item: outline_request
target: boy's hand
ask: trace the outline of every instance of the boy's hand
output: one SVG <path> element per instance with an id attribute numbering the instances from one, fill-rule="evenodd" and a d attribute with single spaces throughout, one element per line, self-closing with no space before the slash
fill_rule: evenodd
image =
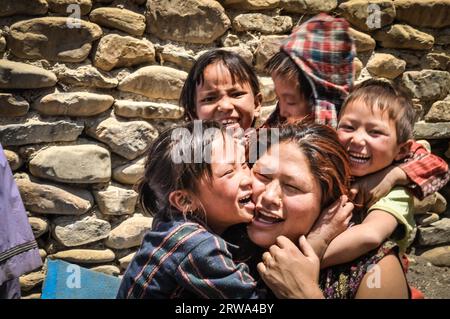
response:
<path id="1" fill-rule="evenodd" d="M 371 206 L 380 199 L 388 194 L 395 185 L 405 185 L 409 182 L 406 174 L 399 166 L 391 166 L 372 174 L 360 178 L 352 184 L 350 193 L 354 197 L 351 198 L 356 205 L 360 205 L 364 207 L 369 207 Z"/>
<path id="2" fill-rule="evenodd" d="M 278 298 L 297 298 L 295 299 L 323 298 L 323 294 L 318 285 L 320 263 L 318 258 L 304 236 L 300 237 L 299 242 L 300 250 L 294 243 L 284 236 L 278 236 L 276 244 L 270 247 L 269 251 L 263 254 L 263 262 L 258 263 L 257 268 L 262 278 L 276 296 Z"/>
<path id="3" fill-rule="evenodd" d="M 349 202 L 347 195 L 342 195 L 338 200 L 324 210 L 319 217 L 308 234 L 307 239 L 320 259 L 322 258 L 330 242 L 337 236 L 346 230 L 352 217 L 352 212 L 354 207 L 353 203 Z"/>

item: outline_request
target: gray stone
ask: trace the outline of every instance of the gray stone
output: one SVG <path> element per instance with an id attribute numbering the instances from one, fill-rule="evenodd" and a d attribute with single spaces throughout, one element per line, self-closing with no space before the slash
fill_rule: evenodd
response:
<path id="1" fill-rule="evenodd" d="M 373 0 L 369 1 L 365 0 L 351 0 L 342 3 L 338 6 L 341 10 L 343 17 L 347 19 L 354 26 L 363 31 L 370 31 L 379 29 L 392 23 L 395 18 L 395 11 L 394 2 L 389 0 Z"/>
<path id="2" fill-rule="evenodd" d="M 264 103 L 273 102 L 276 100 L 276 95 L 273 81 L 271 77 L 259 77 L 260 86 L 262 95 L 263 95 L 263 101 Z"/>
<path id="3" fill-rule="evenodd" d="M 46 251 L 43 249 L 39 249 L 39 254 L 43 262 L 45 260 L 47 256 L 47 255 Z"/>
<path id="4" fill-rule="evenodd" d="M 6 39 L 2 36 L 0 34 L 0 54 L 4 52 L 6 49 Z"/>
<path id="5" fill-rule="evenodd" d="M 397 77 L 402 74 L 405 70 L 406 66 L 406 62 L 390 54 L 380 53 L 375 53 L 369 61 L 366 66 L 369 72 L 377 77 L 383 77 L 389 79 L 393 79 Z"/>
<path id="6" fill-rule="evenodd" d="M 436 266 L 443 266 L 450 267 L 450 246 L 448 245 L 446 246 L 434 248 L 430 250 L 427 251 L 421 255 L 423 257 Z"/>
<path id="7" fill-rule="evenodd" d="M 264 10 L 276 8 L 280 6 L 282 1 L 278 0 L 224 0 L 223 5 L 227 8 L 229 8 L 241 10 Z"/>
<path id="8" fill-rule="evenodd" d="M 49 223 L 47 219 L 46 218 L 38 217 L 29 217 L 28 220 L 34 235 L 36 239 L 40 237 L 44 234 L 49 230 Z"/>
<path id="9" fill-rule="evenodd" d="M 118 84 L 118 80 L 100 71 L 96 68 L 90 65 L 86 65 L 74 69 L 70 69 L 63 66 L 53 70 L 57 76 L 59 82 L 65 85 L 76 87 L 99 88 L 115 88 Z"/>
<path id="10" fill-rule="evenodd" d="M 0 62 L 0 89 L 36 89 L 40 88 L 51 87 L 55 85 L 57 81 L 55 74 L 51 72 L 41 68 L 23 63 L 10 61 L 3 59 Z"/>
<path id="11" fill-rule="evenodd" d="M 130 118 L 155 119 L 180 119 L 183 115 L 184 109 L 176 105 L 166 103 L 146 102 L 136 102 L 128 100 L 116 100 L 114 104 L 114 110 L 115 114 L 124 117 Z"/>
<path id="12" fill-rule="evenodd" d="M 446 71 L 450 71 L 450 53 L 435 51 L 437 52 L 432 52 L 426 55 L 422 63 L 422 67 L 425 69 L 434 69 Z"/>
<path id="13" fill-rule="evenodd" d="M 115 258 L 114 252 L 109 249 L 102 250 L 82 249 L 70 249 L 72 250 L 61 251 L 49 256 L 50 258 L 55 259 L 62 259 L 69 262 L 73 263 L 94 264 L 105 263 L 113 261 Z"/>
<path id="14" fill-rule="evenodd" d="M 46 149 L 40 150 L 29 163 L 30 172 L 35 176 L 60 182 L 75 183 L 98 183 L 110 181 L 111 176 L 111 163 L 110 154 L 108 150 L 102 147 L 95 145 L 76 145 L 74 146 L 52 146 Z"/>
<path id="15" fill-rule="evenodd" d="M 110 108 L 114 102 L 114 98 L 110 95 L 90 93 L 88 92 L 71 92 L 67 93 L 54 93 L 46 95 L 34 102 L 31 106 L 41 114 L 45 115 L 56 116 L 58 115 L 83 117 L 94 116 L 103 112 Z"/>
<path id="16" fill-rule="evenodd" d="M 44 270 L 40 270 L 38 271 L 32 272 L 22 276 L 19 279 L 20 286 L 22 291 L 29 291 L 36 287 L 37 287 L 41 286 L 45 278 L 45 272 Z"/>
<path id="17" fill-rule="evenodd" d="M 98 206 L 102 214 L 109 215 L 129 215 L 134 213 L 136 204 L 137 203 L 138 195 L 134 190 L 128 189 L 123 188 L 115 186 L 108 186 L 105 190 L 94 191 L 94 195 Z"/>
<path id="18" fill-rule="evenodd" d="M 450 243 L 450 218 L 444 218 L 432 224 L 428 227 L 419 227 L 419 234 L 418 238 L 419 240 L 419 244 L 423 246 L 428 246 L 441 244 Z"/>
<path id="19" fill-rule="evenodd" d="M 48 9 L 48 5 L 46 0 L 2 0 L 2 7 L 0 11 L 0 17 L 12 16 L 17 15 L 42 15 L 47 13 Z"/>
<path id="20" fill-rule="evenodd" d="M 437 32 L 436 37 L 436 44 L 442 45 L 446 45 L 450 44 L 450 27 L 442 29 L 440 32 Z"/>
<path id="21" fill-rule="evenodd" d="M 250 50 L 240 46 L 230 46 L 232 47 L 228 47 L 220 48 L 226 51 L 230 51 L 239 54 L 251 67 L 253 63 L 253 55 L 251 51 Z"/>
<path id="22" fill-rule="evenodd" d="M 155 60 L 155 49 L 152 43 L 147 40 L 141 40 L 128 36 L 121 36 L 114 34 L 110 34 L 103 37 L 102 38 L 99 43 L 96 51 L 94 55 L 94 65 L 102 70 L 109 71 L 115 68 L 122 67 L 128 67 L 146 63 L 153 63 Z"/>
<path id="23" fill-rule="evenodd" d="M 66 15 L 78 14 L 78 13 L 82 16 L 88 14 L 92 7 L 92 0 L 47 0 L 50 12 L 56 13 L 60 15 Z M 75 11 L 73 6 L 77 6 Z"/>
<path id="24" fill-rule="evenodd" d="M 126 184 L 134 185 L 143 177 L 145 169 L 146 156 L 136 159 L 131 162 L 117 167 L 113 169 L 113 179 L 121 183 Z"/>
<path id="25" fill-rule="evenodd" d="M 261 110 L 259 118 L 256 119 L 255 127 L 258 127 L 265 123 L 265 122 L 268 118 L 273 112 L 275 109 L 276 105 L 277 104 L 273 105 L 261 107 Z"/>
<path id="26" fill-rule="evenodd" d="M 46 119 L 47 120 L 32 118 L 26 118 L 22 123 L 0 125 L 0 141 L 3 146 L 34 144 L 46 142 L 67 141 L 74 141 L 82 133 L 84 126 L 77 123 L 64 120 Z"/>
<path id="27" fill-rule="evenodd" d="M 450 122 L 433 123 L 417 122 L 414 127 L 414 139 L 441 139 L 450 138 Z"/>
<path id="28" fill-rule="evenodd" d="M 417 224 L 423 227 L 429 226 L 430 225 L 435 222 L 439 220 L 439 215 L 435 213 L 425 213 L 427 214 L 419 215 L 417 216 L 416 220 Z"/>
<path id="29" fill-rule="evenodd" d="M 125 78 L 119 83 L 118 89 L 121 91 L 136 93 L 154 99 L 178 100 L 182 88 L 185 80 L 187 77 L 187 73 L 173 68 L 153 65 L 141 68 Z"/>
<path id="30" fill-rule="evenodd" d="M 211 43 L 224 34 L 226 30 L 230 27 L 230 21 L 219 1 L 199 0 L 174 0 L 170 1 L 158 0 L 147 0 L 147 16 L 148 29 L 150 33 L 155 34 L 161 39 L 204 44 Z"/>
<path id="31" fill-rule="evenodd" d="M 91 269 L 91 270 L 103 273 L 109 275 L 113 276 L 117 276 L 120 275 L 120 270 L 117 266 L 111 265 L 100 265 L 89 269 Z"/>
<path id="32" fill-rule="evenodd" d="M 447 0 L 422 0 L 418 1 L 412 0 L 395 0 L 396 15 L 396 19 L 409 24 L 421 27 L 442 28 L 450 25 L 450 2 Z"/>
<path id="33" fill-rule="evenodd" d="M 369 35 L 365 33 L 356 30 L 352 28 L 349 28 L 349 30 L 350 36 L 354 39 L 356 50 L 358 53 L 363 52 L 372 51 L 375 49 L 376 45 L 376 41 Z"/>
<path id="34" fill-rule="evenodd" d="M 126 9 L 101 7 L 94 10 L 90 13 L 89 18 L 91 21 L 108 28 L 118 29 L 132 35 L 137 36 L 142 36 L 145 30 L 145 17 L 142 15 Z"/>
<path id="35" fill-rule="evenodd" d="M 14 171 L 21 167 L 23 163 L 23 162 L 19 155 L 16 153 L 12 151 L 4 149 L 5 150 L 3 150 L 9 165 L 12 171 Z"/>
<path id="36" fill-rule="evenodd" d="M 423 70 L 421 71 L 408 71 L 403 73 L 401 84 L 409 92 L 412 97 L 419 99 L 423 102 L 432 103 L 438 100 L 444 99 L 450 92 L 450 74 L 449 72 L 433 70 Z"/>
<path id="37" fill-rule="evenodd" d="M 258 46 L 255 53 L 255 63 L 256 61 L 255 67 L 257 71 L 263 72 L 265 63 L 275 54 L 279 51 L 280 47 L 282 41 L 288 37 L 286 36 L 262 36 Z"/>
<path id="38" fill-rule="evenodd" d="M 450 122 L 450 100 L 444 100 L 442 101 L 438 101 L 434 103 L 428 113 L 426 114 L 425 119 L 428 122 Z"/>
<path id="39" fill-rule="evenodd" d="M 81 62 L 86 59 L 92 47 L 91 43 L 102 36 L 102 30 L 98 25 L 78 19 L 58 17 L 43 17 L 17 22 L 11 26 L 8 42 L 8 46 L 13 54 L 20 58 L 29 59 L 44 59 L 52 61 L 71 62 Z"/>
<path id="40" fill-rule="evenodd" d="M 353 61 L 354 73 L 354 78 L 355 80 L 358 79 L 364 66 L 362 62 L 359 58 L 355 57 Z"/>
<path id="41" fill-rule="evenodd" d="M 175 46 L 171 44 L 168 44 L 162 47 L 162 51 L 158 52 L 159 57 L 162 65 L 166 62 L 170 62 L 178 66 L 184 70 L 189 71 L 195 62 L 195 58 L 192 52 L 187 52 L 184 48 Z"/>
<path id="42" fill-rule="evenodd" d="M 374 35 L 375 40 L 379 41 L 381 46 L 385 48 L 403 49 L 420 50 L 428 50 L 432 48 L 434 44 L 434 37 L 431 35 L 420 31 L 410 26 L 401 24 L 396 24 L 376 32 Z"/>
<path id="43" fill-rule="evenodd" d="M 333 10 L 337 7 L 338 1 L 336 0 L 281 0 L 281 6 L 284 11 L 288 12 L 306 14 L 316 14 L 322 12 L 329 12 Z"/>
<path id="44" fill-rule="evenodd" d="M 285 33 L 291 30 L 293 25 L 291 17 L 287 16 L 276 16 L 272 17 L 264 14 L 258 13 L 247 13 L 245 14 L 240 14 L 235 17 L 233 21 L 233 30 L 240 32 L 253 31 L 260 32 L 264 34 L 276 34 Z"/>
<path id="45" fill-rule="evenodd" d="M 134 257 L 136 253 L 134 252 L 120 259 L 119 260 L 120 268 L 124 270 L 127 269 L 128 265 L 130 264 Z"/>
<path id="46" fill-rule="evenodd" d="M 29 104 L 26 100 L 19 96 L 8 93 L 0 93 L 0 116 L 10 117 L 23 116 L 28 112 L 29 108 Z"/>
<path id="47" fill-rule="evenodd" d="M 133 247 L 140 246 L 143 238 L 147 230 L 151 229 L 153 218 L 140 216 L 133 216 L 123 222 L 118 226 L 112 230 L 108 238 L 105 243 L 107 247 L 115 249 L 124 249 Z"/>
<path id="48" fill-rule="evenodd" d="M 112 117 L 104 119 L 99 119 L 93 123 L 87 124 L 87 128 L 86 133 L 90 136 L 108 145 L 113 152 L 127 159 L 132 160 L 145 152 L 149 147 L 152 141 L 158 136 L 158 132 L 152 125 L 145 121 L 122 121 Z"/>
<path id="49" fill-rule="evenodd" d="M 429 212 L 440 214 L 446 211 L 447 206 L 447 202 L 444 196 L 437 192 L 435 192 L 421 200 L 414 197 L 414 214 L 425 214 Z"/>
<path id="50" fill-rule="evenodd" d="M 53 229 L 52 234 L 55 239 L 63 245 L 67 247 L 73 247 L 95 242 L 107 238 L 111 230 L 110 224 L 106 221 L 99 219 L 94 216 L 81 216 L 77 217 L 67 216 L 59 217 L 53 220 Z"/>
<path id="51" fill-rule="evenodd" d="M 47 214 L 70 215 L 79 215 L 83 214 L 92 208 L 94 201 L 93 197 L 89 191 L 68 186 L 36 181 L 32 181 L 25 178 L 21 178 L 16 180 L 24 205 L 27 210 L 38 213 Z"/>

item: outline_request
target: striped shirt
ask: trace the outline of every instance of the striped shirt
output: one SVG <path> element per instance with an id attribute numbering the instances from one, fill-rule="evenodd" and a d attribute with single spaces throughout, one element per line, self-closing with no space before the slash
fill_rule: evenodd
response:
<path id="1" fill-rule="evenodd" d="M 183 298 L 211 298 L 215 299 L 230 298 L 259 298 L 264 296 L 264 290 L 257 288 L 257 281 L 250 275 L 248 266 L 243 263 L 234 263 L 232 256 L 232 252 L 240 247 L 229 243 L 209 230 L 197 221 L 186 220 L 181 216 L 175 216 L 171 221 L 156 221 L 151 231 L 146 234 L 139 250 L 130 264 L 121 282 L 117 298 L 151 298 L 160 299 Z"/>

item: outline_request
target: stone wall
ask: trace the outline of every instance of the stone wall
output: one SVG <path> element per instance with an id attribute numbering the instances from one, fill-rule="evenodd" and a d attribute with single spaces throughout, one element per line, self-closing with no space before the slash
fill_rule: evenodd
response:
<path id="1" fill-rule="evenodd" d="M 403 85 L 415 99 L 418 116 L 415 132 L 417 138 L 428 139 L 435 153 L 450 159 L 450 116 L 450 0 L 355 0 L 347 1 L 325 0 L 143 0 L 123 1 L 101 0 L 3 0 L 0 12 L 0 138 L 15 175 L 43 258 L 60 258 L 116 276 L 123 272 L 139 245 L 144 233 L 151 226 L 151 217 L 143 215 L 137 201 L 137 194 L 132 188 L 143 172 L 144 154 L 149 145 L 162 129 L 183 120 L 183 110 L 177 106 L 177 100 L 188 71 L 199 54 L 211 48 L 222 47 L 239 53 L 258 70 L 264 94 L 265 115 L 269 114 L 276 100 L 272 81 L 263 71 L 263 65 L 278 49 L 279 41 L 285 38 L 295 24 L 319 12 L 330 12 L 347 18 L 353 26 L 352 33 L 356 41 L 358 57 L 355 61 L 358 81 L 369 77 L 385 77 Z M 449 266 L 450 216 L 445 210 L 445 197 L 449 198 L 450 190 L 443 189 L 444 196 L 433 197 L 423 204 L 417 220 L 425 226 L 419 230 L 416 246 L 433 248 L 424 254 L 435 264 Z M 45 269 L 21 277 L 22 290 L 31 298 L 38 297 Z"/>

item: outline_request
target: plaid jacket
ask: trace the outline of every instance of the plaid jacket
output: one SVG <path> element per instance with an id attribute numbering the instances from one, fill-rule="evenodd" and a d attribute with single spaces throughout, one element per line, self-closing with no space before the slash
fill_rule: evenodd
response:
<path id="1" fill-rule="evenodd" d="M 427 196 L 439 190 L 444 186 L 445 186 L 450 179 L 450 172 L 448 168 L 448 164 L 441 158 L 432 154 L 421 144 L 417 142 L 414 142 L 410 150 L 409 155 L 399 167 L 405 172 L 412 183 L 409 188 L 418 199 L 422 199 Z"/>
<path id="2" fill-rule="evenodd" d="M 255 280 L 249 273 L 248 265 L 241 263 L 235 263 L 232 258 L 232 252 L 240 248 L 231 244 L 209 231 L 200 223 L 193 221 L 185 221 L 182 216 L 176 216 L 172 221 L 161 221 L 154 223 L 153 229 L 146 234 L 139 250 L 130 264 L 122 280 L 117 298 L 151 298 L 155 299 L 178 298 L 212 298 L 216 299 L 229 298 L 255 298 L 260 297 L 264 294 L 264 290 L 259 290 Z"/>

